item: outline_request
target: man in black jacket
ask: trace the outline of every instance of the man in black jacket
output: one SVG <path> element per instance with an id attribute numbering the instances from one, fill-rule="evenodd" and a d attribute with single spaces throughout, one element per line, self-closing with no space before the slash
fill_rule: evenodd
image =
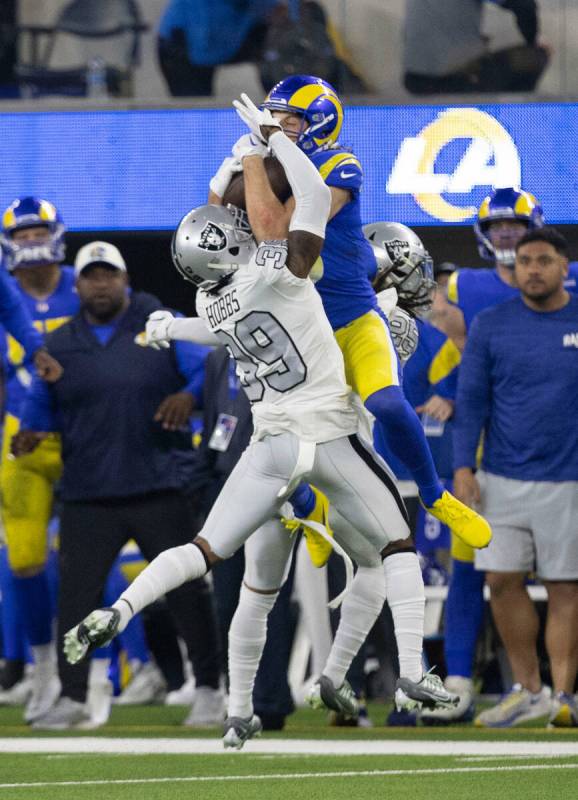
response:
<path id="1" fill-rule="evenodd" d="M 105 579 L 120 549 L 131 537 L 136 540 L 145 558 L 152 561 L 164 549 L 189 542 L 194 532 L 192 513 L 183 489 L 189 486 L 194 456 L 188 424 L 202 380 L 203 351 L 189 345 L 158 351 L 138 345 L 148 314 L 162 306 L 151 294 L 130 293 L 125 262 L 117 248 L 107 242 L 93 242 L 80 249 L 75 262 L 76 282 L 81 305 L 79 314 L 48 338 L 47 347 L 63 366 L 63 378 L 50 386 L 40 381 L 33 385 L 20 432 L 14 443 L 15 455 L 30 451 L 47 431 L 60 430 L 62 438 L 63 470 L 61 485 L 59 640 L 78 617 L 98 604 Z M 189 724 L 220 724 L 225 709 L 221 685 L 219 641 L 211 592 L 203 579 L 187 583 L 166 597 L 191 657 L 198 691 Z M 88 666 L 72 668 L 63 657 L 59 646 L 59 672 L 63 690 L 56 704 L 33 727 L 53 729 L 69 728 L 86 722 L 85 703 Z M 195 705 L 200 702 L 203 708 L 195 714 Z"/>

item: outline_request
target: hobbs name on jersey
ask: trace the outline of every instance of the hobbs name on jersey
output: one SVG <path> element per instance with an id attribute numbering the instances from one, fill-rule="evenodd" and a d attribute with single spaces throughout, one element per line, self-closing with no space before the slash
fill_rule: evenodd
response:
<path id="1" fill-rule="evenodd" d="M 214 328 L 236 313 L 240 310 L 240 305 L 236 295 L 237 291 L 235 288 L 221 296 L 212 303 L 206 307 L 206 316 L 211 328 Z"/>

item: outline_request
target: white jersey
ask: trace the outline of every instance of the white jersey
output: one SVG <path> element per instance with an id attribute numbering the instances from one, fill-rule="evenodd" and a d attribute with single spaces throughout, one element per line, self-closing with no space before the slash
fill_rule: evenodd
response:
<path id="1" fill-rule="evenodd" d="M 216 294 L 201 290 L 197 293 L 197 312 L 207 325 L 228 348 L 236 361 L 240 381 L 252 404 L 255 439 L 290 431 L 306 442 L 320 443 L 356 433 L 359 419 L 351 403 L 351 392 L 345 381 L 343 358 L 325 314 L 320 298 L 311 280 L 297 277 L 286 267 L 288 249 L 286 241 L 262 242 L 250 262 L 234 273 L 229 284 Z"/>

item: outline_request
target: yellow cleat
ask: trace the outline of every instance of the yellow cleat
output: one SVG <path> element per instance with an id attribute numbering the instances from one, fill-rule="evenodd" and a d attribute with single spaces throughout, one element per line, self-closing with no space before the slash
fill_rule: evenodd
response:
<path id="1" fill-rule="evenodd" d="M 307 519 L 318 523 L 324 526 L 329 536 L 333 538 L 333 533 L 328 522 L 329 506 L 329 502 L 323 493 L 311 485 L 311 488 L 315 496 L 315 506 L 305 520 L 300 522 L 296 520 L 283 519 L 283 523 L 289 530 L 294 531 L 300 529 L 304 532 L 306 546 L 311 560 L 314 566 L 318 568 L 324 567 L 333 551 L 333 546 L 316 531 L 305 524 Z"/>
<path id="2" fill-rule="evenodd" d="M 449 492 L 445 490 L 441 497 L 430 507 L 425 509 L 433 516 L 449 527 L 454 534 L 466 544 L 474 548 L 479 549 L 487 547 L 491 540 L 492 536 L 491 528 L 486 519 L 460 501 Z"/>

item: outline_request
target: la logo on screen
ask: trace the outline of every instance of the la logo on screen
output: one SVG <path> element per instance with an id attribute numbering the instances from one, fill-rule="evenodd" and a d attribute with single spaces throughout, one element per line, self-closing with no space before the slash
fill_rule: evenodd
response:
<path id="1" fill-rule="evenodd" d="M 517 147 L 507 130 L 489 113 L 473 108 L 451 108 L 443 111 L 416 136 L 405 138 L 401 143 L 386 186 L 388 194 L 408 194 L 413 196 L 416 202 L 425 213 L 440 221 L 454 223 L 462 222 L 473 217 L 477 210 L 477 205 L 453 205 L 447 195 L 471 193 L 478 186 L 519 186 L 521 182 L 521 164 Z M 456 139 L 470 140 L 461 158 L 451 173 L 436 172 L 436 163 L 443 148 Z"/>

